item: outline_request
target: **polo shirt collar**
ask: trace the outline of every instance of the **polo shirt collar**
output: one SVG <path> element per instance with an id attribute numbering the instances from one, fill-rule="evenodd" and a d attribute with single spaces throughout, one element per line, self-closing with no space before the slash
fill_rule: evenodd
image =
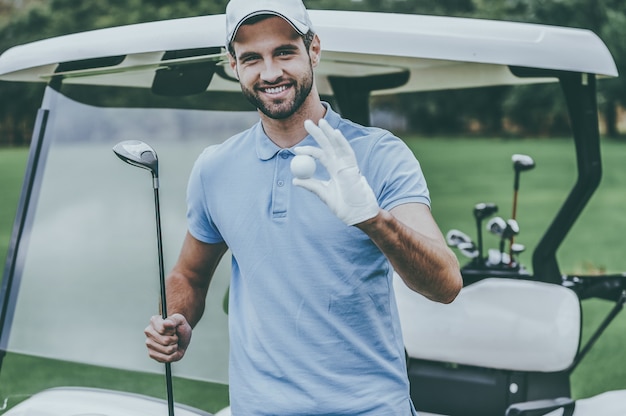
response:
<path id="1" fill-rule="evenodd" d="M 252 129 L 253 134 L 256 139 L 256 148 L 258 157 L 262 160 L 270 160 L 283 149 L 278 146 L 266 135 L 261 122 L 259 121 Z M 337 128 L 340 122 L 340 118 L 339 114 L 335 112 L 327 102 L 322 102 L 327 111 L 324 118 L 333 128 Z M 303 140 L 294 147 L 308 145 L 319 147 L 316 141 L 308 134 Z"/>

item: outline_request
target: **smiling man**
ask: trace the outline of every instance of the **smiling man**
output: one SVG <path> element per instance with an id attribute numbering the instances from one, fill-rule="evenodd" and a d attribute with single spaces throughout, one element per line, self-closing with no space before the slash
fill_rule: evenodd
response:
<path id="1" fill-rule="evenodd" d="M 190 341 L 193 326 L 200 320 L 213 271 L 228 248 L 232 253 L 232 273 L 229 306 L 230 360 L 229 366 L 231 411 L 234 416 L 281 415 L 356 415 L 389 416 L 416 415 L 410 396 L 402 337 L 392 284 L 394 270 L 410 288 L 437 302 L 450 303 L 462 287 L 458 264 L 430 213 L 430 196 L 418 161 L 402 141 L 385 130 L 360 126 L 344 119 L 319 97 L 313 76 L 321 55 L 321 44 L 301 0 L 231 0 L 226 11 L 230 67 L 240 83 L 243 94 L 257 107 L 261 119 L 255 126 L 200 154 L 191 174 L 188 189 L 188 232 L 178 261 L 167 280 L 169 318 L 153 317 L 145 331 L 150 356 L 163 363 L 181 360 Z M 312 178 L 299 179 L 292 176 L 289 165 L 297 153 L 315 157 L 318 165 Z"/>

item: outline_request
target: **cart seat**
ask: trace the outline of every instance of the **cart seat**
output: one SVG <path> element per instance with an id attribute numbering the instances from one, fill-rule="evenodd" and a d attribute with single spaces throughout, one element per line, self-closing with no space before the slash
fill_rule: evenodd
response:
<path id="1" fill-rule="evenodd" d="M 44 390 L 24 401 L 5 413 L 4 416 L 56 416 L 79 415 L 118 416 L 151 416 L 168 414 L 167 402 L 163 400 L 141 395 L 118 391 L 87 388 L 69 387 L 61 387 Z M 201 410 L 181 405 L 175 405 L 175 416 L 211 416 L 211 414 Z"/>
<path id="2" fill-rule="evenodd" d="M 433 302 L 408 288 L 397 274 L 393 280 L 405 346 L 409 357 L 424 360 L 453 363 L 480 367 L 521 371 L 552 372 L 561 371 L 569 367 L 575 359 L 579 348 L 581 324 L 581 309 L 579 300 L 573 290 L 557 285 L 533 281 L 496 278 L 488 278 L 463 288 L 453 303 L 446 305 Z"/>

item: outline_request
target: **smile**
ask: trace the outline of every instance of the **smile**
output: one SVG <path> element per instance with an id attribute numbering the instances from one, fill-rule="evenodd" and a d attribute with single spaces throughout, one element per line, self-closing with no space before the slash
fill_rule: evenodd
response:
<path id="1" fill-rule="evenodd" d="M 288 86 L 278 86 L 280 87 L 267 88 L 263 89 L 264 92 L 270 94 L 278 94 L 283 92 L 287 90 L 288 88 Z"/>

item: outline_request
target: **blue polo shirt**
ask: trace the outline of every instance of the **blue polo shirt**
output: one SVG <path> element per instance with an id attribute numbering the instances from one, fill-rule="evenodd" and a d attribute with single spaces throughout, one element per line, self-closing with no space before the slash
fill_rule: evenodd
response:
<path id="1" fill-rule="evenodd" d="M 252 128 L 202 152 L 193 169 L 188 186 L 188 220 L 190 233 L 198 240 L 208 243 L 226 242 L 232 253 L 232 273 L 229 304 L 230 361 L 229 374 L 231 408 L 233 416 L 286 415 L 356 415 L 389 416 L 408 415 L 412 413 L 402 337 L 392 285 L 392 268 L 383 254 L 363 232 L 340 221 L 316 195 L 293 185 L 290 163 L 294 155 L 292 149 L 281 149 L 268 138 L 259 122 Z M 413 202 L 431 204 L 426 183 L 417 160 L 404 142 L 383 129 L 362 127 L 342 118 L 326 104 L 326 119 L 330 125 L 341 130 L 354 149 L 360 169 L 375 193 L 381 207 L 388 210 L 398 205 Z M 329 176 L 319 161 L 314 177 L 326 180 Z M 299 145 L 317 145 L 312 137 L 308 136 Z"/>

